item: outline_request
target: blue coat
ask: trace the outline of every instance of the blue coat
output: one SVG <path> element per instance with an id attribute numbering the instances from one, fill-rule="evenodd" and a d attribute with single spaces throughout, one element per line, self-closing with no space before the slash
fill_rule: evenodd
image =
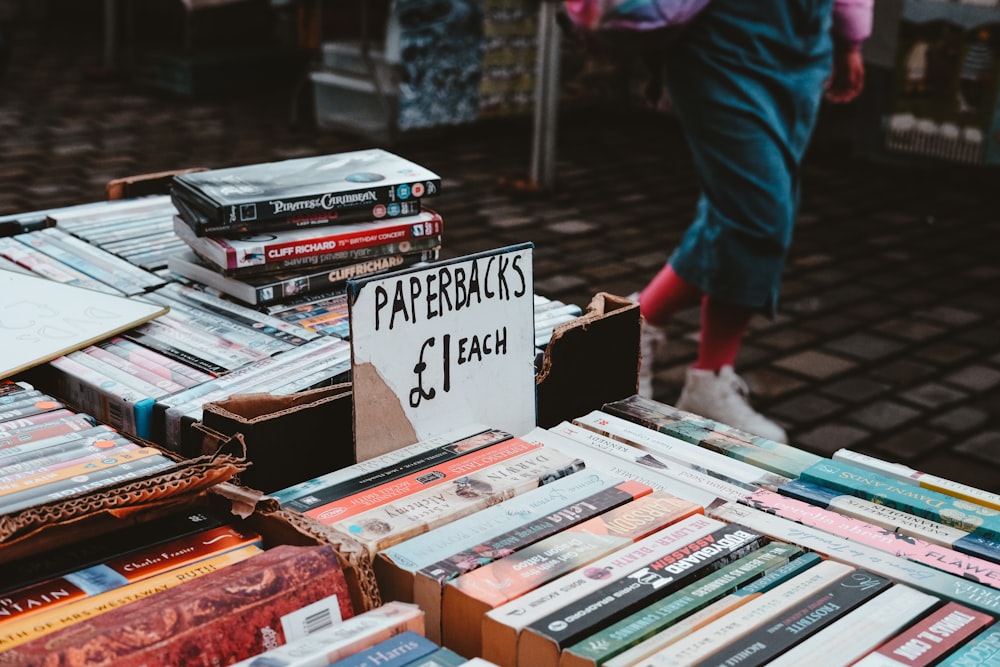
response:
<path id="1" fill-rule="evenodd" d="M 773 314 L 777 304 L 780 281 L 791 239 L 799 198 L 799 166 L 814 129 L 825 82 L 832 66 L 832 0 L 712 0 L 667 52 L 666 81 L 674 109 L 687 137 L 702 189 L 693 223 L 670 260 L 675 272 L 687 282 L 724 301 L 745 305 Z"/>

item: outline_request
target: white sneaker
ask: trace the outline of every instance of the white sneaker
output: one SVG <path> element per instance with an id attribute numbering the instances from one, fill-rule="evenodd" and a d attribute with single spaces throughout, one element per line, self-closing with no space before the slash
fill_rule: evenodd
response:
<path id="1" fill-rule="evenodd" d="M 640 345 L 640 363 L 638 377 L 638 385 L 637 394 L 643 397 L 652 399 L 654 394 L 654 384 L 655 364 L 657 357 L 665 346 L 667 341 L 666 334 L 663 329 L 647 323 L 645 318 L 641 318 Z M 638 292 L 628 296 L 633 301 L 638 302 L 639 298 Z"/>
<path id="2" fill-rule="evenodd" d="M 749 390 L 744 380 L 736 374 L 731 366 L 724 366 L 717 373 L 707 370 L 688 368 L 685 385 L 676 404 L 677 408 L 705 417 L 761 437 L 781 443 L 787 443 L 787 435 L 780 426 L 754 410 L 748 403 Z"/>

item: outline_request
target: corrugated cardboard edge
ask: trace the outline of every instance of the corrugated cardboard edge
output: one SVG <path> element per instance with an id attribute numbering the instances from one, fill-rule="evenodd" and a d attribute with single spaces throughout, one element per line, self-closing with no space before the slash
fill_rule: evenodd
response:
<path id="1" fill-rule="evenodd" d="M 615 314 L 623 308 L 638 307 L 638 303 L 625 297 L 613 295 L 606 292 L 598 292 L 592 299 L 581 316 L 574 320 L 556 326 L 550 339 L 546 346 L 546 352 L 541 369 L 536 377 L 536 386 L 542 383 L 548 376 L 551 371 L 552 363 L 550 351 L 553 345 L 557 345 L 559 340 L 568 330 L 580 327 L 585 331 L 590 324 Z"/>
<path id="2" fill-rule="evenodd" d="M 97 520 L 101 515 L 122 519 L 135 512 L 144 512 L 154 508 L 186 501 L 189 497 L 227 480 L 248 467 L 246 460 L 230 454 L 184 459 L 168 451 L 162 453 L 175 460 L 178 466 L 145 478 L 125 482 L 75 496 L 0 516 L 0 549 L 5 549 L 35 537 L 47 530 L 64 529 L 74 523 Z"/>
<path id="3" fill-rule="evenodd" d="M 382 602 L 375 576 L 372 561 L 367 549 L 351 537 L 328 527 L 311 518 L 289 510 L 277 510 L 274 514 L 303 533 L 332 545 L 340 558 L 342 567 L 347 575 L 347 580 L 353 599 L 360 602 L 361 607 L 356 613 L 369 610 L 381 606 Z"/>
<path id="4" fill-rule="evenodd" d="M 310 408 L 328 401 L 337 400 L 351 393 L 352 383 L 342 383 L 335 385 L 306 391 L 284 396 L 277 396 L 264 392 L 237 394 L 224 400 L 205 403 L 202 408 L 205 413 L 213 412 L 236 422 L 251 424 L 300 410 Z M 196 429 L 202 422 L 195 424 Z"/>

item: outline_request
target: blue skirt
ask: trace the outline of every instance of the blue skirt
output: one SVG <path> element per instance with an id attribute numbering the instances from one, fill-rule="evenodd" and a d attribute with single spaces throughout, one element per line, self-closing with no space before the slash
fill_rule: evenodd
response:
<path id="1" fill-rule="evenodd" d="M 798 205 L 800 164 L 813 132 L 825 83 L 832 65 L 832 0 L 780 0 L 771 3 L 754 0 L 714 0 L 667 52 L 666 79 L 674 111 L 685 132 L 702 189 L 694 220 L 669 262 L 677 274 L 706 293 L 725 301 L 774 313 Z"/>

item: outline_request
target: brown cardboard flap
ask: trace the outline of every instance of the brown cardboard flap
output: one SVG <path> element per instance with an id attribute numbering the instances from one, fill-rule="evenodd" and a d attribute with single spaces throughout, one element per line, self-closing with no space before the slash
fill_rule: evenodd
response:
<path id="1" fill-rule="evenodd" d="M 285 396 L 276 396 L 266 393 L 239 394 L 222 401 L 206 403 L 203 407 L 202 423 L 194 425 L 201 437 L 200 450 L 204 455 L 226 450 L 227 442 L 237 434 L 241 435 L 251 467 L 240 475 L 240 484 L 270 493 L 354 463 L 351 384 L 346 383 Z"/>
<path id="2" fill-rule="evenodd" d="M 93 534 L 100 531 L 103 524 L 115 525 L 135 514 L 181 505 L 215 485 L 226 481 L 247 467 L 245 460 L 227 455 L 221 455 L 177 460 L 177 466 L 143 479 L 133 480 L 80 495 L 0 516 L 0 563 L 23 554 L 22 549 L 25 542 L 31 541 L 30 549 L 34 549 L 52 540 L 59 541 L 78 530 Z"/>
<path id="3" fill-rule="evenodd" d="M 538 425 L 547 428 L 599 408 L 605 403 L 635 394 L 638 380 L 640 321 L 639 305 L 630 299 L 601 292 L 594 297 L 581 317 L 556 327 L 546 349 L 542 367 L 536 379 L 538 410 Z"/>

